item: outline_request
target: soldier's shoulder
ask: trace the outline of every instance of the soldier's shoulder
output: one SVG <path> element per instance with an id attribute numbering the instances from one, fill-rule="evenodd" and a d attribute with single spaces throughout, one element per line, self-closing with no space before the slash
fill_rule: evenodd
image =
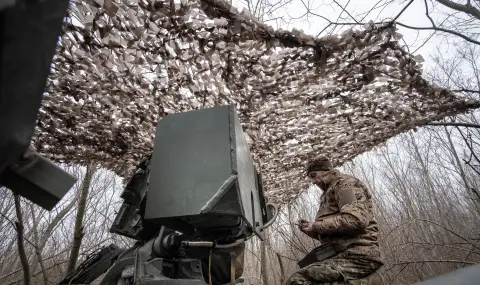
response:
<path id="1" fill-rule="evenodd" d="M 355 183 L 360 180 L 357 179 L 357 178 L 351 175 L 344 173 L 340 173 L 340 171 L 337 175 L 337 182 L 342 184 L 347 183 Z"/>
<path id="2" fill-rule="evenodd" d="M 357 178 L 351 175 L 346 173 L 338 172 L 338 175 L 340 179 L 355 179 L 353 180 L 357 179 Z"/>
<path id="3" fill-rule="evenodd" d="M 336 182 L 337 187 L 350 187 L 363 188 L 367 189 L 366 185 L 358 178 L 354 176 L 344 173 L 338 173 L 337 184 Z"/>

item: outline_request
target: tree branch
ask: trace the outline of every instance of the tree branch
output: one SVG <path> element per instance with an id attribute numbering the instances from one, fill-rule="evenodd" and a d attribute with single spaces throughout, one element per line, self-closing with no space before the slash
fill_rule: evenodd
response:
<path id="1" fill-rule="evenodd" d="M 406 265 L 420 263 L 458 263 L 473 264 L 477 264 L 474 262 L 469 262 L 457 260 L 421 260 L 417 261 L 401 261 L 394 264 L 395 265 Z"/>
<path id="2" fill-rule="evenodd" d="M 471 163 L 472 156 L 473 157 L 474 157 L 476 161 L 480 163 L 480 159 L 476 154 L 473 148 L 471 136 L 468 133 L 466 138 L 465 136 L 458 126 L 456 126 L 456 128 L 462 137 L 465 143 L 470 151 L 470 157 L 468 161 L 465 159 L 463 159 L 465 163 L 466 164 L 475 172 L 479 175 L 480 175 L 480 171 L 477 170 Z M 476 195 L 477 191 L 472 188 L 471 189 Z"/>
<path id="3" fill-rule="evenodd" d="M 64 260 L 66 261 L 63 261 L 56 263 L 52 265 L 45 269 L 48 270 L 59 265 L 63 264 L 68 262 L 68 260 Z M 4 285 L 9 285 L 18 284 L 18 282 L 22 281 L 22 278 L 18 279 Z M 42 272 L 41 270 L 38 271 L 33 274 L 34 277 Z"/>
<path id="4" fill-rule="evenodd" d="M 465 238 L 454 231 L 448 228 L 447 227 L 432 221 L 425 219 L 414 219 L 416 220 L 432 224 L 444 229 L 445 230 L 450 233 L 454 235 L 459 238 L 468 243 L 469 241 Z M 478 250 L 480 250 L 480 247 L 479 247 L 472 243 L 469 243 Z"/>
<path id="5" fill-rule="evenodd" d="M 458 4 L 448 0 L 437 0 L 437 2 L 438 2 L 445 6 L 455 10 L 458 11 L 463 12 L 472 16 L 480 20 L 480 10 L 479 10 L 474 7 L 469 3 L 465 5 Z"/>
<path id="6" fill-rule="evenodd" d="M 356 23 L 358 24 L 358 21 L 345 9 L 347 8 L 342 6 L 335 0 L 333 0 L 335 4 L 337 4 L 342 10 L 344 12 Z"/>
<path id="7" fill-rule="evenodd" d="M 415 0 L 411 0 L 397 15 L 393 20 L 392 22 L 395 22 L 403 13 L 414 1 Z"/>
<path id="8" fill-rule="evenodd" d="M 473 90 L 462 88 L 463 89 L 450 90 L 453 92 L 465 92 L 472 93 L 476 93 L 480 94 L 480 90 Z"/>
<path id="9" fill-rule="evenodd" d="M 42 234 L 38 245 L 40 251 L 43 251 L 43 249 L 46 243 L 51 236 L 53 232 L 62 219 L 64 219 L 67 214 L 69 214 L 70 210 L 75 206 L 78 199 L 78 195 L 75 195 L 75 196 L 53 219 L 48 225 L 46 229 Z M 31 265 L 32 271 L 36 272 L 37 267 L 39 263 L 38 259 L 34 259 Z"/>
<path id="10" fill-rule="evenodd" d="M 0 216 L 1 216 L 9 223 L 10 223 L 13 228 L 16 229 L 16 225 L 15 224 L 9 217 L 4 214 L 0 212 Z"/>
<path id="11" fill-rule="evenodd" d="M 427 0 L 424 0 L 425 8 L 425 13 L 427 17 L 430 21 L 433 27 L 436 27 L 436 25 L 432 18 L 430 17 L 429 13 L 429 9 L 428 5 Z"/>
<path id="12" fill-rule="evenodd" d="M 476 124 L 468 123 L 450 122 L 430 122 L 432 123 L 428 123 L 425 125 L 436 126 L 450 126 L 465 127 L 476 128 L 480 128 L 480 125 Z"/>
<path id="13" fill-rule="evenodd" d="M 455 35 L 469 42 L 473 43 L 477 45 L 480 45 L 480 42 L 470 38 L 458 32 L 442 28 L 436 26 L 430 27 L 415 27 L 404 24 L 400 22 L 396 22 L 397 25 L 407 28 L 417 30 L 431 30 L 438 31 Z"/>
<path id="14" fill-rule="evenodd" d="M 281 284 L 283 284 L 286 278 L 285 271 L 282 259 L 280 254 L 279 253 L 274 251 L 276 255 L 280 268 L 280 276 L 281 276 L 280 280 Z"/>
<path id="15" fill-rule="evenodd" d="M 59 256 L 69 250 L 69 246 L 66 248 L 57 253 L 53 255 L 43 259 L 43 261 L 47 261 L 55 258 Z M 14 274 L 15 274 L 21 270 L 23 269 L 21 268 L 19 268 L 5 275 L 1 276 L 0 275 L 0 280 L 2 280 Z M 109 239 L 104 239 L 91 247 L 89 248 L 94 248 L 102 244 Z M 91 252 L 85 250 L 79 255 L 87 255 L 91 253 Z M 36 272 L 32 277 L 37 275 L 43 271 L 34 271 Z M 45 270 L 51 269 L 53 267 L 47 267 L 49 268 L 45 268 Z M 60 263 L 61 264 L 66 263 L 68 260 L 65 261 Z"/>

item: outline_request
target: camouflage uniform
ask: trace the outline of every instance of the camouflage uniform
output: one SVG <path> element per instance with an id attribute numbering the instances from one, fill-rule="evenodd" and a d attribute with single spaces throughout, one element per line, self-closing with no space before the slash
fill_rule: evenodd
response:
<path id="1" fill-rule="evenodd" d="M 343 174 L 336 170 L 329 170 L 324 186 L 325 190 L 321 198 L 321 203 L 313 224 L 314 238 L 318 239 L 322 244 L 330 243 L 338 254 L 333 257 L 323 261 L 314 263 L 294 273 L 287 281 L 286 285 L 307 284 L 358 284 L 382 284 L 376 282 L 372 283 L 368 279 L 375 279 L 374 277 L 364 278 L 379 269 L 383 264 L 378 242 L 378 225 L 374 216 L 373 201 L 368 189 L 361 181 L 349 175 Z"/>
<path id="2" fill-rule="evenodd" d="M 379 262 L 371 260 L 362 256 L 358 256 L 354 254 L 343 252 L 329 259 L 320 262 L 314 263 L 306 267 L 299 270 L 290 276 L 286 283 L 289 285 L 383 285 L 379 275 L 373 273 L 383 264 Z"/>

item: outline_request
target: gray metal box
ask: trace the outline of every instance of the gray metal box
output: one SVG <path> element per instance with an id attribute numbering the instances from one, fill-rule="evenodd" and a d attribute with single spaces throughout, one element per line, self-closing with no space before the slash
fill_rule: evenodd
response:
<path id="1" fill-rule="evenodd" d="M 6 168 L 0 175 L 0 186 L 3 185 L 32 202 L 47 210 L 52 210 L 73 186 L 77 180 L 76 178 L 49 160 L 35 152 L 28 150 L 23 158 L 19 160 L 13 165 Z"/>
<path id="2" fill-rule="evenodd" d="M 243 219 L 249 229 L 240 229 L 240 231 L 251 231 L 261 236 L 262 214 L 265 210 L 265 202 L 260 197 L 256 171 L 250 151 L 238 117 L 233 106 L 222 106 L 168 115 L 158 122 L 156 129 L 155 146 L 152 158 L 145 214 L 145 221 L 163 224 L 174 229 L 179 229 L 186 223 L 200 231 L 215 229 L 233 230 L 239 226 L 239 220 Z"/>

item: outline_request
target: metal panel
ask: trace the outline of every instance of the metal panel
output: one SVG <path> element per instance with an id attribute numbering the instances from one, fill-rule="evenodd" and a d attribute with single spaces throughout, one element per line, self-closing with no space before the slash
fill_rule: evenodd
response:
<path id="1" fill-rule="evenodd" d="M 75 178 L 46 159 L 37 154 L 26 164 L 23 157 L 26 153 L 32 137 L 46 82 L 58 38 L 62 30 L 62 23 L 68 6 L 69 0 L 19 1 L 0 1 L 0 66 L 0 183 L 47 210 L 51 210 L 69 190 L 75 182 Z"/>
<path id="2" fill-rule="evenodd" d="M 234 106 L 223 106 L 170 115 L 160 120 L 157 126 L 154 151 L 152 157 L 150 177 L 145 213 L 145 220 L 151 223 L 164 225 L 177 230 L 189 232 L 193 227 L 206 235 L 223 232 L 231 236 L 251 235 L 251 229 L 260 236 L 263 223 L 262 210 L 265 206 L 260 199 L 256 173 L 251 153 Z"/>
<path id="3" fill-rule="evenodd" d="M 169 115 L 159 121 L 157 126 L 154 152 L 152 158 L 150 183 L 145 215 L 145 219 L 156 219 L 170 217 L 176 217 L 200 214 L 202 209 L 215 195 L 224 183 L 232 175 L 231 156 L 231 145 L 229 132 L 228 107 L 216 107 Z"/>
<path id="4" fill-rule="evenodd" d="M 258 227 L 262 225 L 262 215 L 260 207 L 260 203 L 257 186 L 257 177 L 251 153 L 238 116 L 233 108 L 231 110 L 231 123 L 233 124 L 235 139 L 235 143 L 234 147 L 235 153 L 235 170 L 238 174 L 239 195 L 243 202 L 243 214 L 246 220 L 258 235 L 260 233 Z"/>
<path id="5" fill-rule="evenodd" d="M 20 195 L 26 198 L 36 204 L 50 211 L 64 196 L 72 187 L 75 183 L 77 179 L 53 163 L 39 155 L 33 152 L 28 152 L 26 156 L 16 164 L 6 169 L 0 175 L 0 184 L 4 185 Z"/>
<path id="6" fill-rule="evenodd" d="M 468 267 L 456 270 L 449 273 L 423 282 L 415 283 L 415 285 L 474 285 L 479 284 L 480 276 L 480 265 L 473 265 Z"/>
<path id="7" fill-rule="evenodd" d="M 0 14 L 0 157 L 0 173 L 7 167 L 21 158 L 29 145 L 34 129 L 52 59 L 59 35 L 61 34 L 63 17 L 67 11 L 69 0 L 47 0 L 45 1 L 22 1 L 15 6 L 3 5 Z"/>

